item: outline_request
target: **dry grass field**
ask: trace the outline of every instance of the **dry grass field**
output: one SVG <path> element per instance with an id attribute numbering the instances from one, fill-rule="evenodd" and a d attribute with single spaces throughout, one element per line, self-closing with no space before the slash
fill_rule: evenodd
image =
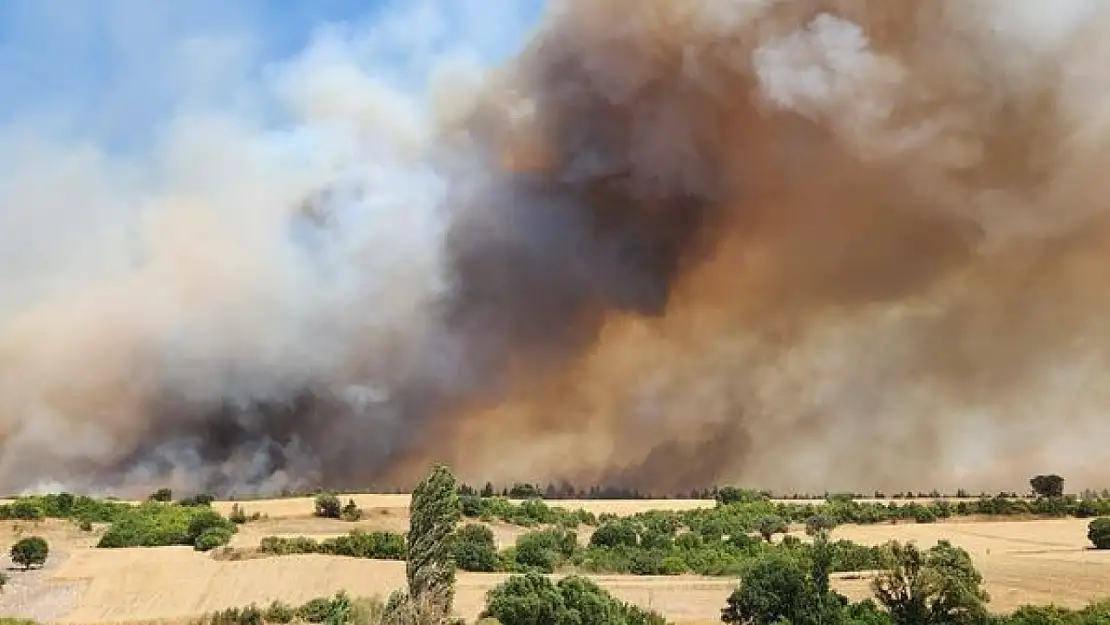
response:
<path id="1" fill-rule="evenodd" d="M 39 523 L 6 523 L 0 526 L 0 544 L 8 544 L 19 535 L 42 534 L 52 543 L 53 555 L 44 572 L 12 573 L 13 583 L 0 598 L 0 613 L 78 624 L 141 622 L 183 622 L 207 611 L 279 598 L 295 603 L 344 589 L 354 595 L 386 595 L 404 582 L 404 564 L 311 555 L 231 561 L 220 561 L 187 547 L 105 550 L 92 548 L 97 535 L 80 532 L 72 523 L 50 521 Z M 921 525 L 908 524 L 840 527 L 834 535 L 870 545 L 893 539 L 915 541 L 924 547 L 944 538 L 968 550 L 982 571 L 996 610 L 1009 610 L 1026 603 L 1055 603 L 1074 607 L 1110 595 L 1110 554 L 1086 549 L 1086 520 L 1040 520 L 1032 521 L 966 521 Z M 367 514 L 358 524 L 312 518 L 313 501 L 309 498 L 243 502 L 247 513 L 260 512 L 267 518 L 246 524 L 232 542 L 234 547 L 252 547 L 266 535 L 335 536 L 357 528 L 402 531 L 407 527 L 407 495 L 352 495 Z M 714 623 L 734 581 L 717 578 L 601 576 L 597 580 L 623 599 L 654 608 L 679 623 Z M 457 607 L 463 616 L 476 617 L 487 590 L 504 579 L 504 575 L 464 574 L 459 575 Z M 623 514 L 659 508 L 689 508 L 713 502 L 681 501 L 561 502 L 557 505 Z M 867 579 L 839 579 L 834 584 L 844 593 L 859 599 L 867 593 Z M 495 536 L 502 546 L 511 545 L 525 529 L 494 523 Z M 226 513 L 232 504 L 222 502 L 215 507 Z"/>

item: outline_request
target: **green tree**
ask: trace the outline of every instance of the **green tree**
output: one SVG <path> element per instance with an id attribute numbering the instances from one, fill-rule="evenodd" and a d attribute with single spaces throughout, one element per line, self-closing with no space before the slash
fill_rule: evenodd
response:
<path id="1" fill-rule="evenodd" d="M 1062 496 L 1065 482 L 1064 478 L 1055 474 L 1038 475 L 1030 479 L 1030 486 L 1035 494 L 1042 497 L 1053 498 Z"/>
<path id="2" fill-rule="evenodd" d="M 1087 536 L 1096 549 L 1110 549 L 1110 518 L 1103 517 L 1092 520 L 1088 525 L 1088 531 Z"/>
<path id="3" fill-rule="evenodd" d="M 356 504 L 353 499 L 349 499 L 348 503 L 343 507 L 340 513 L 340 518 L 345 521 L 354 522 L 361 520 L 363 512 Z"/>
<path id="4" fill-rule="evenodd" d="M 407 540 L 406 576 L 408 593 L 399 591 L 391 595 L 386 607 L 386 622 L 404 624 L 415 623 L 444 623 L 453 608 L 455 573 L 454 550 L 455 528 L 462 516 L 456 479 L 449 469 L 442 465 L 436 465 L 425 479 L 414 489 L 410 506 L 410 527 Z"/>
<path id="5" fill-rule="evenodd" d="M 785 621 L 795 625 L 801 625 L 801 618 L 817 601 L 815 590 L 797 561 L 784 554 L 775 552 L 757 559 L 742 573 L 739 587 L 729 596 L 726 606 L 722 611 L 721 621 L 729 625 L 772 625 Z"/>
<path id="6" fill-rule="evenodd" d="M 12 546 L 10 550 L 10 557 L 13 563 L 20 565 L 26 570 L 34 566 L 42 566 L 46 562 L 49 551 L 49 547 L 47 541 L 41 537 L 36 536 L 32 536 L 21 539 Z"/>
<path id="7" fill-rule="evenodd" d="M 334 493 L 321 493 L 315 499 L 315 513 L 316 517 L 339 519 L 342 512 L 342 507 L 339 499 Z"/>
<path id="8" fill-rule="evenodd" d="M 805 521 L 806 530 L 806 534 L 810 536 L 815 536 L 823 532 L 828 532 L 832 530 L 836 527 L 836 521 L 827 515 L 817 514 L 808 517 Z"/>
<path id="9" fill-rule="evenodd" d="M 168 488 L 160 488 L 150 495 L 147 500 L 156 502 L 167 503 L 172 501 L 172 490 Z"/>
<path id="10" fill-rule="evenodd" d="M 888 609 L 897 625 L 976 625 L 989 622 L 985 605 L 989 600 L 987 593 L 981 589 L 982 577 L 975 568 L 967 552 L 943 540 L 923 553 L 913 544 L 890 543 L 885 550 L 886 567 L 873 581 L 872 587 L 879 602 Z"/>
<path id="11" fill-rule="evenodd" d="M 787 522 L 783 518 L 776 515 L 765 515 L 758 520 L 757 525 L 757 529 L 766 542 L 771 542 L 774 534 L 787 532 L 789 528 Z"/>
<path id="12" fill-rule="evenodd" d="M 458 530 L 455 542 L 454 558 L 457 566 L 465 571 L 488 572 L 496 571 L 499 567 L 499 562 L 493 533 L 488 526 L 477 524 L 467 524 Z"/>

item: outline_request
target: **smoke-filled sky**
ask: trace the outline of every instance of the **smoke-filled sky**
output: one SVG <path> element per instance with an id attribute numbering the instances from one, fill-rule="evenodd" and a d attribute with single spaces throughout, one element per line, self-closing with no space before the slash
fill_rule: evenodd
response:
<path id="1" fill-rule="evenodd" d="M 1108 432 L 1110 197 L 1107 176 L 1110 10 L 1101 0 L 556 0 L 421 0 L 406 2 L 27 2 L 0 5 L 0 486 L 0 490 L 58 488 L 129 493 L 162 485 L 224 493 L 322 486 L 348 488 L 407 484 L 433 460 L 450 462 L 468 481 L 553 480 L 627 485 L 662 492 L 730 482 L 784 490 L 853 489 L 1020 488 L 1032 473 L 1059 472 L 1075 485 L 1104 486 L 1098 444 Z"/>

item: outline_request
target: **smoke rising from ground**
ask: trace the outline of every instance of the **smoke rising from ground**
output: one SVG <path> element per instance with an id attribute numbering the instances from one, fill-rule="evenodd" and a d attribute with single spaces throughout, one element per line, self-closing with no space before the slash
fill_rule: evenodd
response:
<path id="1" fill-rule="evenodd" d="M 9 132 L 0 184 L 0 282 L 0 487 L 11 490 L 58 483 L 81 489 L 130 490 L 168 483 L 187 490 L 258 491 L 322 484 L 345 487 L 406 483 L 433 459 L 450 461 L 468 479 L 614 482 L 662 492 L 735 481 L 776 489 L 1017 487 L 1032 472 L 1056 471 L 1081 484 L 1102 485 L 1093 445 L 1106 432 L 1102 378 L 1110 368 L 1110 295 L 1102 271 L 1110 257 L 1110 181 L 1104 173 L 1110 128 L 1100 69 L 1110 58 L 1110 10 L 1097 1 L 877 0 L 569 0 L 552 4 L 520 54 L 488 71 L 459 54 L 438 63 L 421 97 L 369 74 L 358 62 L 360 39 L 325 33 L 308 51 L 269 73 L 264 93 L 286 116 L 277 129 L 254 104 L 194 109 L 163 126 L 151 155 L 128 159 L 86 145 L 47 142 L 41 134 Z"/>

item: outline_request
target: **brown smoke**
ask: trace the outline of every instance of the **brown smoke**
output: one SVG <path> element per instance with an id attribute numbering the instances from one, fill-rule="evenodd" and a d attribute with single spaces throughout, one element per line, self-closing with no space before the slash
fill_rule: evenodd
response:
<path id="1" fill-rule="evenodd" d="M 911 0 L 680 1 L 668 0 L 574 0 L 554 4 L 525 50 L 490 78 L 467 109 L 442 122 L 427 153 L 446 182 L 446 230 L 430 257 L 444 268 L 434 287 L 401 263 L 361 268 L 352 283 L 383 281 L 372 299 L 356 286 L 322 289 L 311 275 L 295 274 L 316 290 L 286 300 L 274 259 L 297 264 L 263 234 L 253 234 L 253 254 L 209 255 L 173 239 L 175 232 L 218 233 L 202 211 L 165 226 L 163 249 L 179 251 L 131 280 L 171 285 L 184 314 L 170 320 L 157 310 L 136 330 L 126 280 L 0 326 L 0 369 L 39 365 L 50 384 L 13 390 L 4 400 L 7 412 L 46 407 L 86 442 L 69 447 L 36 438 L 30 412 L 4 423 L 0 484 L 20 488 L 48 479 L 114 489 L 167 480 L 193 488 L 266 490 L 297 482 L 349 486 L 408 482 L 432 459 L 451 461 L 467 479 L 615 482 L 661 492 L 732 481 L 778 489 L 1016 487 L 1031 473 L 1052 469 L 1090 486 L 1101 481 L 1089 443 L 1104 433 L 1100 379 L 1108 370 L 1110 294 L 1101 273 L 1110 257 L 1110 180 L 1102 173 L 1110 132 L 1101 112 L 1108 90 L 1099 83 L 1110 13 L 1098 2 Z M 316 228 L 327 232 L 326 192 L 307 204 Z M 312 189 L 315 179 L 282 191 L 249 189 L 278 201 Z M 96 371 L 71 371 L 54 363 L 97 359 Z M 244 220 L 244 227 L 281 223 L 284 216 Z M 248 291 L 237 270 L 254 266 Z"/>

